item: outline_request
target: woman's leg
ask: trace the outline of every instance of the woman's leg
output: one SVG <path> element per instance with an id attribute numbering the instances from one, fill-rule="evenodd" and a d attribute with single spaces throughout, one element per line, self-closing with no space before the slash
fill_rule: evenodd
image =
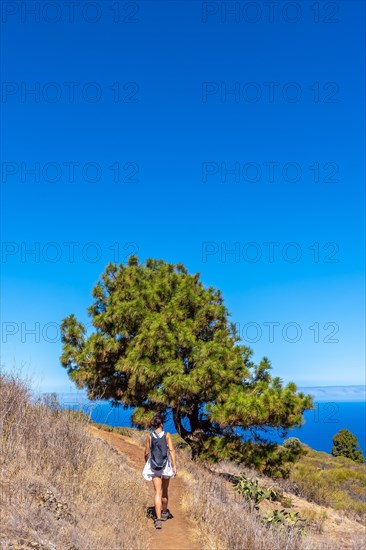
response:
<path id="1" fill-rule="evenodd" d="M 170 479 L 171 478 L 166 478 L 168 479 L 162 479 L 162 510 L 165 512 L 167 510 L 168 504 L 168 490 Z"/>
<path id="2" fill-rule="evenodd" d="M 154 502 L 156 514 L 157 519 L 161 519 L 162 497 L 162 481 L 161 477 L 154 477 L 153 479 L 154 489 L 155 491 Z"/>

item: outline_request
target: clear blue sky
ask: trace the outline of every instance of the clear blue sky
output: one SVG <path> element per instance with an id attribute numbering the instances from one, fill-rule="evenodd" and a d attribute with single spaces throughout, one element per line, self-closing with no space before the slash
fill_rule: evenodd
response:
<path id="1" fill-rule="evenodd" d="M 119 14 L 111 9 L 113 2 L 80 2 L 72 14 L 61 1 L 35 15 L 30 12 L 35 2 L 3 3 L 2 104 L 3 135 L 8 135 L 2 147 L 2 230 L 3 252 L 2 364 L 9 368 L 23 365 L 46 391 L 67 391 L 71 384 L 59 361 L 61 348 L 57 326 L 71 312 L 85 322 L 92 289 L 110 259 L 122 261 L 134 251 L 143 260 L 149 256 L 185 264 L 191 272 L 201 272 L 203 282 L 221 288 L 233 319 L 258 360 L 265 354 L 272 362 L 274 374 L 303 386 L 364 384 L 364 154 L 365 147 L 364 58 L 365 3 L 361 1 L 279 3 L 271 8 L 264 2 L 239 2 L 236 14 L 229 14 L 234 2 L 165 1 L 119 2 Z M 34 167 L 38 175 L 25 171 Z"/>

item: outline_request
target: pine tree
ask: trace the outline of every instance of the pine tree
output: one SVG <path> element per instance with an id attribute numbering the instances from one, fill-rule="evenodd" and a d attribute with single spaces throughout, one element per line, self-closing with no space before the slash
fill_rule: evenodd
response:
<path id="1" fill-rule="evenodd" d="M 355 461 L 355 462 L 362 463 L 364 462 L 364 457 L 358 441 L 356 436 L 346 429 L 341 429 L 338 433 L 334 435 L 333 440 L 332 456 L 343 456 Z"/>
<path id="2" fill-rule="evenodd" d="M 148 259 L 143 266 L 136 257 L 131 257 L 126 265 L 109 264 L 93 290 L 94 303 L 87 309 L 96 332 L 87 337 L 85 326 L 72 315 L 63 320 L 61 327 L 63 347 L 61 362 L 79 388 L 87 388 L 89 399 L 110 399 L 114 405 L 120 404 L 134 408 L 132 419 L 135 426 L 146 427 L 155 412 L 171 410 L 176 430 L 192 449 L 192 456 L 196 458 L 215 441 L 224 437 L 225 442 L 237 442 L 235 429 L 239 427 L 250 430 L 254 436 L 262 426 L 278 428 L 284 434 L 288 428 L 302 425 L 302 412 L 313 407 L 311 397 L 298 392 L 294 383 L 283 386 L 281 379 L 270 375 L 271 364 L 266 357 L 257 365 L 252 360 L 253 351 L 240 343 L 234 324 L 229 321 L 229 313 L 225 306 L 221 292 L 211 287 L 204 287 L 198 274 L 191 275 L 182 264 L 173 265 L 160 260 Z"/>

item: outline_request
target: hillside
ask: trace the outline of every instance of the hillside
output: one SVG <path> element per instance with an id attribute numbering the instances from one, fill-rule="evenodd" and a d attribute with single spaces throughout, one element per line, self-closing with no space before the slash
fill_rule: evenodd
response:
<path id="1" fill-rule="evenodd" d="M 186 481 L 186 492 L 183 496 L 183 507 L 191 512 L 190 518 L 195 524 L 195 532 L 203 548 L 221 550 L 252 550 L 276 548 L 304 549 L 313 550 L 319 549 L 360 550 L 366 547 L 365 502 L 366 467 L 345 459 L 338 458 L 309 449 L 307 455 L 301 458 L 289 480 L 276 480 L 256 475 L 255 471 L 228 461 L 222 461 L 215 465 L 193 463 L 190 459 L 190 453 L 185 451 L 183 441 L 176 433 L 173 437 L 177 449 L 179 476 Z M 272 487 L 281 497 L 277 501 L 262 500 L 257 511 L 251 502 L 247 503 L 234 489 L 232 479 L 244 472 L 248 479 L 258 479 L 261 487 Z M 140 467 L 142 463 L 144 433 L 128 428 L 114 428 L 104 425 L 94 425 L 90 430 L 118 448 L 122 441 L 140 447 Z M 278 526 L 269 530 L 258 519 L 258 515 L 262 516 L 284 509 L 299 515 L 301 530 Z M 332 474 L 328 480 L 324 475 L 326 466 Z M 329 505 L 316 503 L 317 499 L 327 499 Z M 318 471 L 322 480 L 318 483 Z M 335 507 L 330 506 L 332 498 Z"/>
<path id="2" fill-rule="evenodd" d="M 87 422 L 84 416 L 61 410 L 55 402 L 40 402 L 32 403 L 30 390 L 27 384 L 18 379 L 7 378 L 0 374 L 1 490 L 0 515 L 0 545 L 2 549 L 71 550 L 130 549 L 145 550 L 149 548 L 144 533 L 148 525 L 144 507 L 148 497 L 147 487 L 122 455 L 112 452 L 109 446 L 95 439 L 86 429 Z"/>
<path id="3" fill-rule="evenodd" d="M 178 436 L 173 436 L 177 447 L 178 475 L 171 483 L 169 507 L 175 517 L 165 523 L 162 531 L 156 531 L 148 515 L 152 502 L 152 488 L 142 477 L 144 432 L 124 428 L 116 429 L 90 423 L 84 415 L 63 410 L 52 399 L 32 403 L 30 389 L 21 381 L 0 376 L 0 404 L 1 452 L 1 514 L 0 537 L 1 548 L 51 550 L 98 550 L 102 548 L 129 550 L 152 550 L 163 547 L 167 550 L 279 550 L 285 548 L 292 550 L 360 550 L 366 535 L 365 527 L 361 523 L 364 513 L 362 490 L 365 484 L 365 466 L 356 466 L 311 450 L 296 467 L 290 480 L 280 483 L 258 475 L 231 462 L 221 462 L 215 465 L 193 463 Z M 272 485 L 276 500 L 263 499 L 257 507 L 235 491 L 232 481 L 243 472 L 251 484 L 258 478 L 260 488 Z M 295 523 L 264 521 L 265 514 L 276 518 L 283 509 L 298 515 Z M 335 494 L 343 496 L 334 503 L 336 510 L 328 505 Z M 331 483 L 335 492 L 332 497 L 327 492 Z"/>
<path id="4" fill-rule="evenodd" d="M 313 501 L 319 504 L 331 507 L 338 511 L 342 511 L 350 518 L 360 523 L 366 524 L 366 465 L 357 463 L 345 457 L 335 457 L 324 452 L 318 452 L 306 446 L 307 453 L 299 462 L 295 464 L 291 472 L 289 487 L 298 494 L 309 500 Z"/>

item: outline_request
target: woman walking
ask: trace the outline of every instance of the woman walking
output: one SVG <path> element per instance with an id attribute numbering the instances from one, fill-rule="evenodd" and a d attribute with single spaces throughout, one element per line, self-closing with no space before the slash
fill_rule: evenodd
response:
<path id="1" fill-rule="evenodd" d="M 143 470 L 143 475 L 146 480 L 153 482 L 155 493 L 154 499 L 156 518 L 154 522 L 155 528 L 162 529 L 162 521 L 166 520 L 172 517 L 168 509 L 168 490 L 170 478 L 175 476 L 177 472 L 175 453 L 170 434 L 164 431 L 164 417 L 160 414 L 156 414 L 150 424 L 152 431 L 146 438 L 145 455 L 146 464 Z"/>

